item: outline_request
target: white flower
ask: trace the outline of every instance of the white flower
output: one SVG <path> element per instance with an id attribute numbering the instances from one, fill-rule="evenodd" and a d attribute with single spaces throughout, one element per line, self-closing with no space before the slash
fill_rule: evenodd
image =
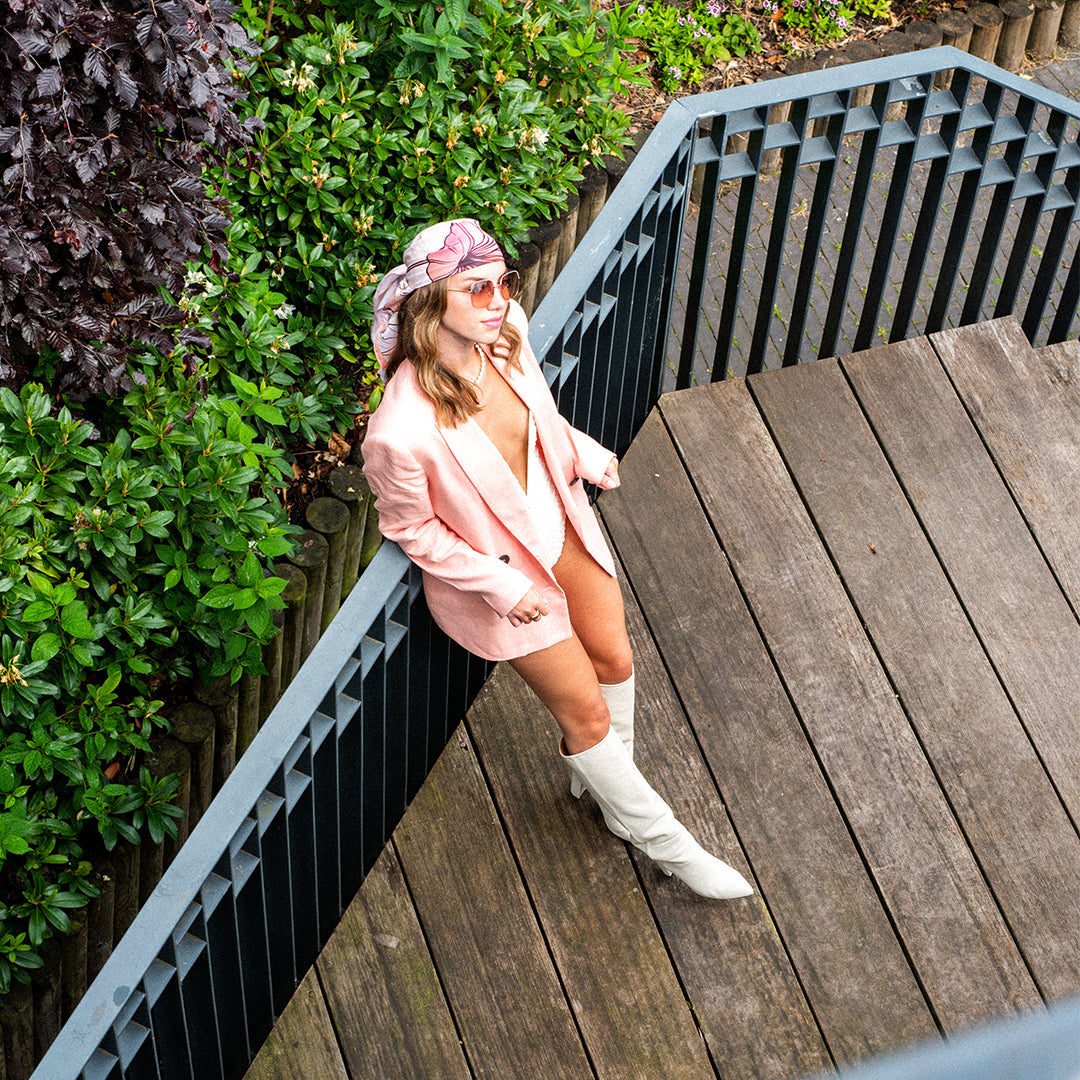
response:
<path id="1" fill-rule="evenodd" d="M 288 303 L 282 303 L 279 307 L 274 310 L 274 315 L 281 320 L 287 320 L 295 311 L 295 307 Z"/>
<path id="2" fill-rule="evenodd" d="M 548 130 L 534 126 L 528 125 L 523 131 L 519 137 L 518 143 L 519 147 L 527 148 L 540 149 L 546 144 L 549 138 L 549 134 Z"/>

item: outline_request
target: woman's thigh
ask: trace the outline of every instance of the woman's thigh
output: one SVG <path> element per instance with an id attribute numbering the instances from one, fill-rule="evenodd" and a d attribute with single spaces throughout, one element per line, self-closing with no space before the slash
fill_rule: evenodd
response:
<path id="1" fill-rule="evenodd" d="M 580 753 L 602 739 L 608 730 L 608 715 L 592 663 L 580 640 L 576 635 L 548 647 L 508 661 L 552 714 L 562 731 L 567 752 L 571 754 Z"/>
<path id="2" fill-rule="evenodd" d="M 632 674 L 633 659 L 626 631 L 623 598 L 618 581 L 604 570 L 588 552 L 568 521 L 563 552 L 553 568 L 553 574 L 565 593 L 572 627 L 592 663 L 600 683 L 616 683 L 624 681 Z"/>

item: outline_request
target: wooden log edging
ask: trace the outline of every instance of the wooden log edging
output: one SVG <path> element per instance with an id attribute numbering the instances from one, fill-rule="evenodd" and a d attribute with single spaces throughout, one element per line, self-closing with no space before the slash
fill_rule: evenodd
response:
<path id="1" fill-rule="evenodd" d="M 1066 48 L 1074 48 L 1080 45 L 1080 0 L 1065 0 L 1060 23 L 1058 41 Z"/>
<path id="2" fill-rule="evenodd" d="M 594 221 L 606 198 L 608 179 L 606 171 L 588 165 L 584 171 L 584 176 L 578 187 L 580 202 L 578 210 L 576 245 L 581 243 L 588 229 Z"/>
<path id="3" fill-rule="evenodd" d="M 355 585 L 359 575 L 363 536 L 364 520 L 370 500 L 362 468 L 356 465 L 343 465 L 333 470 L 327 479 L 327 486 L 332 496 L 348 507 L 349 517 L 342 574 L 341 593 L 342 603 Z"/>
<path id="4" fill-rule="evenodd" d="M 314 647 L 321 633 L 323 604 L 329 546 L 326 538 L 316 531 L 308 529 L 301 532 L 298 546 L 289 557 L 290 562 L 301 569 L 306 579 L 306 593 L 304 611 L 304 628 L 299 660 L 302 665 Z"/>
<path id="5" fill-rule="evenodd" d="M 562 221 L 557 218 L 541 224 L 530 231 L 530 240 L 538 249 L 540 253 L 535 290 L 535 304 L 539 303 L 551 288 L 556 277 L 563 229 Z"/>
<path id="6" fill-rule="evenodd" d="M 560 235 L 555 274 L 556 278 L 574 251 L 578 242 L 577 235 L 578 231 L 577 227 L 580 199 L 575 190 L 568 193 L 566 205 L 559 219 L 562 227 Z"/>
<path id="7" fill-rule="evenodd" d="M 1004 15 L 998 5 L 983 0 L 968 10 L 968 17 L 972 20 L 973 27 L 968 52 L 978 58 L 993 64 L 999 42 Z"/>
<path id="8" fill-rule="evenodd" d="M 1035 0 L 1034 13 L 1026 48 L 1028 53 L 1039 59 L 1047 59 L 1054 54 L 1059 38 L 1064 9 L 1064 0 Z"/>
<path id="9" fill-rule="evenodd" d="M 1018 71 L 1023 62 L 1034 17 L 1034 0 L 1000 0 L 999 4 L 1003 17 L 1003 21 L 994 60 L 998 66 L 1010 71 Z"/>
<path id="10" fill-rule="evenodd" d="M 954 47 L 966 52 L 970 51 L 969 47 L 973 28 L 973 23 L 966 13 L 956 9 L 952 9 L 942 13 L 935 21 L 938 28 L 942 34 L 942 45 Z"/>
<path id="11" fill-rule="evenodd" d="M 530 316 L 536 307 L 536 295 L 540 264 L 540 249 L 535 243 L 529 241 L 517 244 L 517 254 L 507 259 L 509 268 L 518 270 L 521 282 L 518 301 Z"/>
<path id="12" fill-rule="evenodd" d="M 295 676 L 300 667 L 305 634 L 305 615 L 307 608 L 307 578 L 302 569 L 291 562 L 282 561 L 275 564 L 276 575 L 286 580 L 287 584 L 280 595 L 287 605 L 282 617 L 282 630 L 274 639 L 281 654 L 276 689 L 271 678 L 264 677 L 260 701 L 260 720 L 264 721 L 271 711 L 279 695 Z"/>

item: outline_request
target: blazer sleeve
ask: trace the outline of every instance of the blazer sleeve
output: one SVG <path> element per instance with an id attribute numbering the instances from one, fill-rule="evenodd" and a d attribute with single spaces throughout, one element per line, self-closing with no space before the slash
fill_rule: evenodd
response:
<path id="1" fill-rule="evenodd" d="M 586 481 L 604 487 L 602 480 L 609 464 L 615 456 L 611 451 L 585 433 L 573 427 L 567 421 L 567 429 L 576 454 L 576 472 Z"/>
<path id="2" fill-rule="evenodd" d="M 408 557 L 425 572 L 461 590 L 478 593 L 501 617 L 507 615 L 525 595 L 534 583 L 525 574 L 501 561 L 498 557 L 477 551 L 438 517 L 432 507 L 428 478 L 422 466 L 408 449 L 383 440 L 369 438 L 364 445 L 365 474 L 376 497 L 380 532 L 399 545 Z"/>

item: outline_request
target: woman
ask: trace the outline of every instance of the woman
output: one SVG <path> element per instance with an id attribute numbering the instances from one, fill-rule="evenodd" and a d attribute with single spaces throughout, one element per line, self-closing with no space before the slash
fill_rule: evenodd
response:
<path id="1" fill-rule="evenodd" d="M 380 528 L 422 569 L 427 606 L 447 635 L 483 658 L 508 661 L 552 713 L 562 732 L 561 754 L 570 770 L 572 794 L 592 791 L 612 832 L 633 843 L 703 896 L 728 899 L 753 892 L 741 874 L 702 850 L 637 770 L 632 760 L 634 695 L 633 660 L 613 561 L 580 480 L 611 489 L 619 484 L 616 458 L 591 438 L 571 427 L 560 415 L 528 342 L 525 313 L 513 300 L 517 284 L 495 240 L 470 218 L 427 227 L 406 249 L 403 264 L 385 276 L 376 291 L 373 338 L 387 387 L 369 424 L 364 445 L 365 473 L 377 498 Z"/>

